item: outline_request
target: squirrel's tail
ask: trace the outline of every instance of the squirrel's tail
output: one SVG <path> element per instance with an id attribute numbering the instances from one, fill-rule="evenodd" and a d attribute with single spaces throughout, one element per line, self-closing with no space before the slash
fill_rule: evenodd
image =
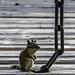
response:
<path id="1" fill-rule="evenodd" d="M 21 70 L 21 69 L 20 65 L 16 64 L 15 64 L 11 66 L 10 65 L 10 69 L 16 69 Z"/>

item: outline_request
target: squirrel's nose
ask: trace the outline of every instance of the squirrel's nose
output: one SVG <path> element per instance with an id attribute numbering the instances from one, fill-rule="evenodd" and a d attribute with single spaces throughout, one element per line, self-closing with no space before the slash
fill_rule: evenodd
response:
<path id="1" fill-rule="evenodd" d="M 40 49 L 40 47 L 37 48 Z"/>

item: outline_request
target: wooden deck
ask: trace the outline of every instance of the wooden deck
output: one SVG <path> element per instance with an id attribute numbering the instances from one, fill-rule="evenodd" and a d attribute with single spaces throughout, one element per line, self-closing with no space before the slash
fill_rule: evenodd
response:
<path id="1" fill-rule="evenodd" d="M 19 53 L 24 49 L 25 49 L 27 43 L 26 42 L 27 39 L 32 39 L 36 40 L 38 44 L 39 44 L 41 48 L 39 52 L 38 50 L 37 56 L 38 56 L 35 62 L 34 68 L 36 69 L 40 69 L 41 66 L 47 63 L 47 62 L 54 52 L 54 31 L 55 25 L 54 27 L 55 21 L 55 5 L 54 0 L 0 0 L 0 75 L 75 75 L 75 1 L 73 0 L 63 0 L 65 1 L 64 8 L 64 30 L 65 50 L 64 54 L 61 56 L 59 56 L 59 57 L 50 69 L 50 72 L 46 73 L 40 73 L 40 74 L 29 72 L 22 72 L 19 70 L 12 70 L 9 68 L 11 65 L 16 63 L 17 64 L 19 63 L 18 56 L 19 58 Z M 60 41 L 59 42 L 59 49 L 60 47 Z M 14 4 L 18 3 L 18 6 Z M 60 36 L 59 35 L 59 40 L 60 40 Z"/>

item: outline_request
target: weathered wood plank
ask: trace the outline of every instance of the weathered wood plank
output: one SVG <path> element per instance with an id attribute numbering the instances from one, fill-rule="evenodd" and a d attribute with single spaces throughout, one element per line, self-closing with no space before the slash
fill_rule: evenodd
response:
<path id="1" fill-rule="evenodd" d="M 46 7 L 50 5 L 54 5 L 54 0 L 37 0 L 39 1 L 33 0 L 21 0 L 23 1 L 17 0 L 11 0 L 13 1 L 7 0 L 1 0 L 0 3 L 1 6 L 14 6 L 16 2 L 19 3 L 19 6 L 27 6 L 25 5 L 32 6 L 43 6 L 44 7 L 45 6 Z M 70 1 L 65 0 L 65 5 L 68 5 L 66 6 L 70 5 L 74 5 L 74 1 L 68 0 Z"/>
<path id="2" fill-rule="evenodd" d="M 64 64 L 53 64 L 51 68 L 49 69 L 52 70 L 75 70 L 75 65 L 73 64 L 66 64 L 68 65 Z M 6 65 L 8 64 L 4 65 L 0 65 L 0 70 L 10 70 L 10 66 L 12 66 L 12 64 Z M 33 68 L 36 69 L 40 68 L 44 65 L 46 64 L 34 64 Z"/>
<path id="3" fill-rule="evenodd" d="M 73 60 L 65 60 L 67 61 L 63 60 L 59 61 L 60 60 L 56 61 L 55 60 L 55 64 L 75 64 L 75 61 Z M 17 60 L 13 61 L 15 60 L 11 60 L 7 61 L 9 60 L 6 61 L 2 60 L 1 59 L 0 64 L 4 65 L 2 64 L 19 64 L 19 61 Z M 47 60 L 37 60 L 36 59 L 35 64 L 45 64 L 49 61 Z M 70 61 L 70 62 L 69 63 L 69 61 Z"/>
<path id="4" fill-rule="evenodd" d="M 54 23 L 54 19 L 50 19 L 46 18 L 45 19 L 41 18 L 43 19 L 39 18 L 41 19 L 35 18 L 10 18 L 12 19 L 6 18 L 0 18 L 0 23 L 4 23 L 9 24 L 10 23 L 11 24 L 15 24 L 13 23 L 17 24 L 15 23 L 20 24 L 28 24 L 26 23 L 31 24 L 38 24 L 36 23 L 40 24 L 43 24 Z M 73 18 L 73 20 L 74 20 L 74 19 Z"/>
<path id="5" fill-rule="evenodd" d="M 3 43 L 3 41 L 9 40 L 8 41 L 12 41 L 13 40 L 12 44 L 15 42 L 15 44 L 17 44 L 17 42 L 19 40 L 19 43 L 18 44 L 20 43 L 20 41 L 23 41 L 23 42 L 21 42 L 22 44 L 25 44 L 25 42 L 27 39 L 26 36 L 24 35 L 25 37 L 20 37 L 20 36 L 13 36 L 11 35 L 9 37 L 5 35 L 4 36 L 0 36 L 0 39 L 1 41 L 0 42 Z M 54 35 L 52 36 L 51 35 L 44 35 L 48 37 L 36 37 L 36 36 L 38 36 L 38 35 L 34 35 L 34 36 L 32 36 L 30 35 L 28 36 L 29 37 L 29 39 L 34 39 L 37 40 L 37 42 L 42 42 L 43 44 L 44 42 L 54 42 Z M 64 37 L 65 43 L 67 43 L 69 39 L 70 42 L 71 40 L 73 41 L 75 39 L 75 36 L 71 35 L 70 36 L 68 35 Z M 43 35 L 40 35 L 40 36 L 43 36 Z M 60 39 L 60 37 L 58 39 Z M 22 35 L 23 36 L 23 35 Z M 34 37 L 35 36 L 35 37 Z M 73 42 L 74 43 L 74 42 Z"/>
<path id="6" fill-rule="evenodd" d="M 55 29 L 54 24 L 0 24 L 0 29 L 54 29 L 54 27 Z M 74 29 L 75 27 L 75 25 L 73 24 L 65 24 L 64 27 L 64 29 Z"/>
<path id="7" fill-rule="evenodd" d="M 29 37 L 35 39 L 35 38 L 37 39 L 37 42 L 50 42 L 50 39 L 52 39 L 51 41 L 54 40 L 54 35 L 52 35 L 48 33 L 48 34 L 41 34 L 40 32 L 38 35 L 36 32 L 35 34 L 9 34 L 9 35 L 5 35 L 3 34 L 3 35 L 0 35 L 0 38 L 1 40 L 10 40 L 11 39 L 15 40 L 16 42 L 17 40 L 25 40 L 26 41 L 26 37 Z M 69 40 L 70 39 L 70 40 L 74 40 L 75 39 L 75 35 L 72 34 L 70 35 L 71 34 L 67 35 L 66 33 L 65 36 L 64 36 L 65 40 Z M 60 39 L 60 37 L 58 37 Z M 39 38 L 37 39 L 37 38 Z M 38 40 L 38 39 L 40 39 Z M 41 38 L 42 38 L 42 39 Z M 41 40 L 40 40 L 41 39 Z M 43 40 L 44 39 L 44 40 Z"/>
<path id="8" fill-rule="evenodd" d="M 2 24 L 6 23 L 7 24 L 15 24 L 13 23 L 18 24 L 54 24 L 55 20 L 54 18 L 0 18 L 0 23 Z M 73 24 L 75 23 L 75 19 L 73 18 L 64 18 L 64 24 L 70 24 L 68 25 Z"/>
<path id="9" fill-rule="evenodd" d="M 23 11 L 23 9 L 19 9 L 15 8 L 17 9 L 13 8 L 15 9 L 14 11 L 11 7 L 10 11 L 5 11 L 1 10 L 3 11 L 0 10 L 0 16 L 1 18 L 5 17 L 14 18 L 29 18 L 27 17 L 34 18 L 54 18 L 55 16 L 54 11 L 55 10 L 50 8 L 46 9 L 40 9 L 39 7 L 38 11 L 35 7 L 34 9 L 29 8 L 31 9 L 26 9 L 26 7 Z M 74 18 L 75 16 L 74 10 L 73 12 L 67 12 L 70 11 L 65 9 L 64 11 L 65 13 L 64 14 L 64 18 Z M 6 8 L 6 10 L 7 10 L 7 9 Z M 13 10 L 13 11 L 12 12 L 12 10 Z M 16 11 L 15 12 L 15 10 L 16 10 Z M 19 11 L 18 12 L 18 10 L 19 10 Z M 31 11 L 30 12 L 30 10 L 31 10 Z M 34 11 L 33 12 L 33 10 L 34 10 Z M 29 14 L 28 15 L 28 13 L 29 13 Z"/>
<path id="10" fill-rule="evenodd" d="M 4 7 L 4 6 L 3 7 L 0 7 L 0 16 L 7 16 L 7 17 L 10 17 L 11 16 L 11 17 L 15 17 L 16 16 L 16 17 L 35 17 L 36 16 L 37 17 L 38 16 L 38 17 L 48 17 L 49 16 L 53 17 L 55 11 L 55 8 L 47 7 L 45 9 L 44 7 L 13 7 L 14 6 Z M 74 6 L 73 7 L 69 6 L 69 7 L 66 7 L 64 9 L 65 14 L 64 14 L 67 17 L 67 16 L 69 17 L 69 16 L 73 16 L 74 15 L 75 10 L 73 9 L 74 8 Z M 67 14 L 69 14 L 67 15 Z M 68 15 L 70 15 L 68 16 Z M 53 13 L 52 13 L 53 12 Z M 73 13 L 73 14 L 72 13 Z"/>
<path id="11" fill-rule="evenodd" d="M 19 49 L 17 50 L 23 49 L 27 46 L 24 45 L 0 45 L 0 49 L 5 50 L 5 49 L 10 50 L 16 50 Z M 46 50 L 48 49 L 49 50 L 53 50 L 54 48 L 54 44 L 53 46 L 49 45 L 45 45 L 44 47 L 44 45 L 40 45 L 41 49 L 39 50 L 43 49 Z M 64 46 L 65 50 L 75 50 L 75 45 L 66 45 L 68 46 Z M 60 46 L 59 47 L 60 49 Z"/>
<path id="12" fill-rule="evenodd" d="M 19 54 L 21 51 L 20 50 L 16 51 L 18 50 L 14 51 L 13 50 L 11 51 L 7 50 L 9 51 L 4 51 L 0 50 L 0 54 L 5 54 L 3 53 L 8 54 Z M 38 56 L 40 54 L 51 54 L 55 52 L 53 51 L 39 51 L 41 50 L 37 51 Z M 75 52 L 75 51 L 65 51 L 64 54 L 74 54 Z"/>
<path id="13" fill-rule="evenodd" d="M 9 9 L 8 7 L 8 9 L 4 8 L 3 7 L 1 11 L 0 9 L 0 17 L 3 18 L 3 17 L 8 18 L 30 18 L 28 17 L 33 18 L 54 18 L 54 15 L 55 9 L 47 8 L 42 8 L 44 9 L 40 8 L 42 9 L 38 8 L 37 9 L 35 8 L 15 8 L 15 6 L 13 10 L 13 8 Z M 74 18 L 75 16 L 74 11 L 75 13 L 74 9 L 73 12 L 70 7 L 70 9 L 66 8 L 65 10 L 64 8 L 65 15 L 64 13 L 64 18 Z M 4 10 L 4 11 L 3 12 L 3 10 Z M 7 10 L 8 10 L 8 11 L 7 12 Z M 39 12 L 39 13 L 38 14 L 38 12 Z M 29 13 L 29 14 L 28 15 L 28 13 Z"/>
<path id="14" fill-rule="evenodd" d="M 33 6 L 31 7 L 36 6 L 42 6 L 46 5 L 47 8 L 48 5 L 52 5 L 52 2 L 54 1 L 50 0 L 52 1 L 47 0 L 46 2 L 42 0 L 37 0 L 39 1 L 34 0 L 30 1 L 32 0 L 27 0 L 23 1 L 25 0 L 19 1 L 21 0 L 14 1 L 6 0 L 8 1 L 3 0 L 5 1 L 1 1 L 0 4 L 3 6 L 15 6 L 16 1 L 18 4 L 19 2 L 19 6 L 24 6 L 29 7 Z M 47 6 L 48 1 L 49 3 Z"/>
<path id="15" fill-rule="evenodd" d="M 18 46 L 21 45 L 22 46 L 26 46 L 26 44 L 27 44 L 25 40 L 20 40 L 18 39 L 17 41 L 13 40 L 12 41 L 10 40 L 6 40 L 8 39 L 0 41 L 0 45 L 3 46 L 1 45 L 5 46 L 9 46 L 7 45 L 12 46 L 16 46 L 14 45 Z M 51 46 L 55 44 L 54 41 L 55 40 L 50 40 L 52 41 L 48 40 L 51 42 L 45 42 L 47 41 L 41 42 L 37 42 L 40 46 L 43 45 L 45 46 L 46 45 L 50 46 L 49 45 Z M 72 41 L 75 39 L 71 40 L 70 39 L 68 40 L 66 42 L 66 39 L 64 45 L 67 46 L 74 46 L 75 45 L 75 41 Z M 60 40 L 58 44 L 59 46 L 60 44 Z M 19 40 L 19 41 L 18 42 L 18 40 Z"/>
<path id="16" fill-rule="evenodd" d="M 70 61 L 68 62 L 70 63 L 71 62 L 75 62 L 75 58 L 71 57 L 67 58 L 69 59 L 65 58 L 66 59 L 62 58 L 58 58 L 57 61 L 58 63 L 59 61 L 64 63 Z M 9 61 L 17 61 L 15 62 L 19 61 L 19 58 L 10 58 L 12 57 L 8 58 L 7 57 L 5 58 L 0 58 L 0 62 L 4 61 L 8 62 Z M 47 61 L 49 60 L 49 57 L 44 57 L 40 58 L 38 58 L 34 61 Z M 64 62 L 64 61 L 65 61 L 66 62 Z M 40 62 L 38 62 L 38 63 L 39 63 Z M 42 63 L 43 63 L 44 62 L 42 62 Z"/>
<path id="17" fill-rule="evenodd" d="M 75 62 L 75 58 L 73 57 L 67 57 L 69 58 L 65 57 L 65 59 L 63 58 L 58 58 L 55 63 L 56 64 L 74 64 Z M 6 57 L 4 58 L 0 58 L 0 64 L 15 64 L 19 63 L 19 58 L 13 58 L 9 57 L 11 58 Z M 35 60 L 35 64 L 46 64 L 47 62 L 50 58 L 48 57 L 40 57 L 42 58 L 38 58 Z"/>
<path id="18" fill-rule="evenodd" d="M 0 57 L 11 57 L 11 58 L 15 57 L 19 57 L 19 55 L 21 51 L 16 51 L 18 50 L 14 51 L 0 51 Z M 40 51 L 40 50 L 36 53 L 37 57 L 44 57 L 42 56 L 47 57 L 51 57 L 54 52 L 54 51 L 49 50 L 51 51 Z M 71 57 L 75 57 L 75 52 L 73 51 L 64 51 L 64 54 L 61 56 L 59 57 L 66 57 L 64 58 Z"/>
<path id="19" fill-rule="evenodd" d="M 54 29 L 54 27 L 55 29 L 54 24 L 4 24 L 0 23 L 0 29 Z M 74 29 L 75 27 L 75 25 L 73 24 L 65 24 L 64 27 L 64 29 Z"/>
<path id="20" fill-rule="evenodd" d="M 24 74 L 29 75 L 75 75 L 75 70 L 51 70 L 50 72 L 44 73 L 39 73 L 27 72 L 22 72 L 19 70 L 0 70 L 0 75 L 17 75 L 15 74 L 20 75 L 26 75 Z"/>
<path id="21" fill-rule="evenodd" d="M 16 34 L 21 33 L 54 33 L 54 30 L 52 29 L 0 29 L 0 33 L 4 33 L 2 32 L 7 33 L 11 33 L 9 34 L 14 33 Z M 74 29 L 66 29 L 65 28 L 64 33 L 69 33 L 67 32 L 71 33 L 74 33 L 75 32 Z"/>

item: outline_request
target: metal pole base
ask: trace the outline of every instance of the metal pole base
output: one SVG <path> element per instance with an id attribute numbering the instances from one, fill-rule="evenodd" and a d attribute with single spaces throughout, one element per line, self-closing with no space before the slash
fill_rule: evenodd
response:
<path id="1" fill-rule="evenodd" d="M 57 50 L 50 59 L 47 63 L 47 64 L 42 66 L 40 70 L 41 71 L 37 71 L 34 73 L 42 73 L 49 72 L 49 69 L 58 57 L 60 52 L 60 50 Z"/>
<path id="2" fill-rule="evenodd" d="M 40 67 L 45 69 L 40 69 L 39 71 L 35 71 L 35 73 L 44 73 L 49 72 L 49 69 L 46 69 L 45 66 Z"/>

